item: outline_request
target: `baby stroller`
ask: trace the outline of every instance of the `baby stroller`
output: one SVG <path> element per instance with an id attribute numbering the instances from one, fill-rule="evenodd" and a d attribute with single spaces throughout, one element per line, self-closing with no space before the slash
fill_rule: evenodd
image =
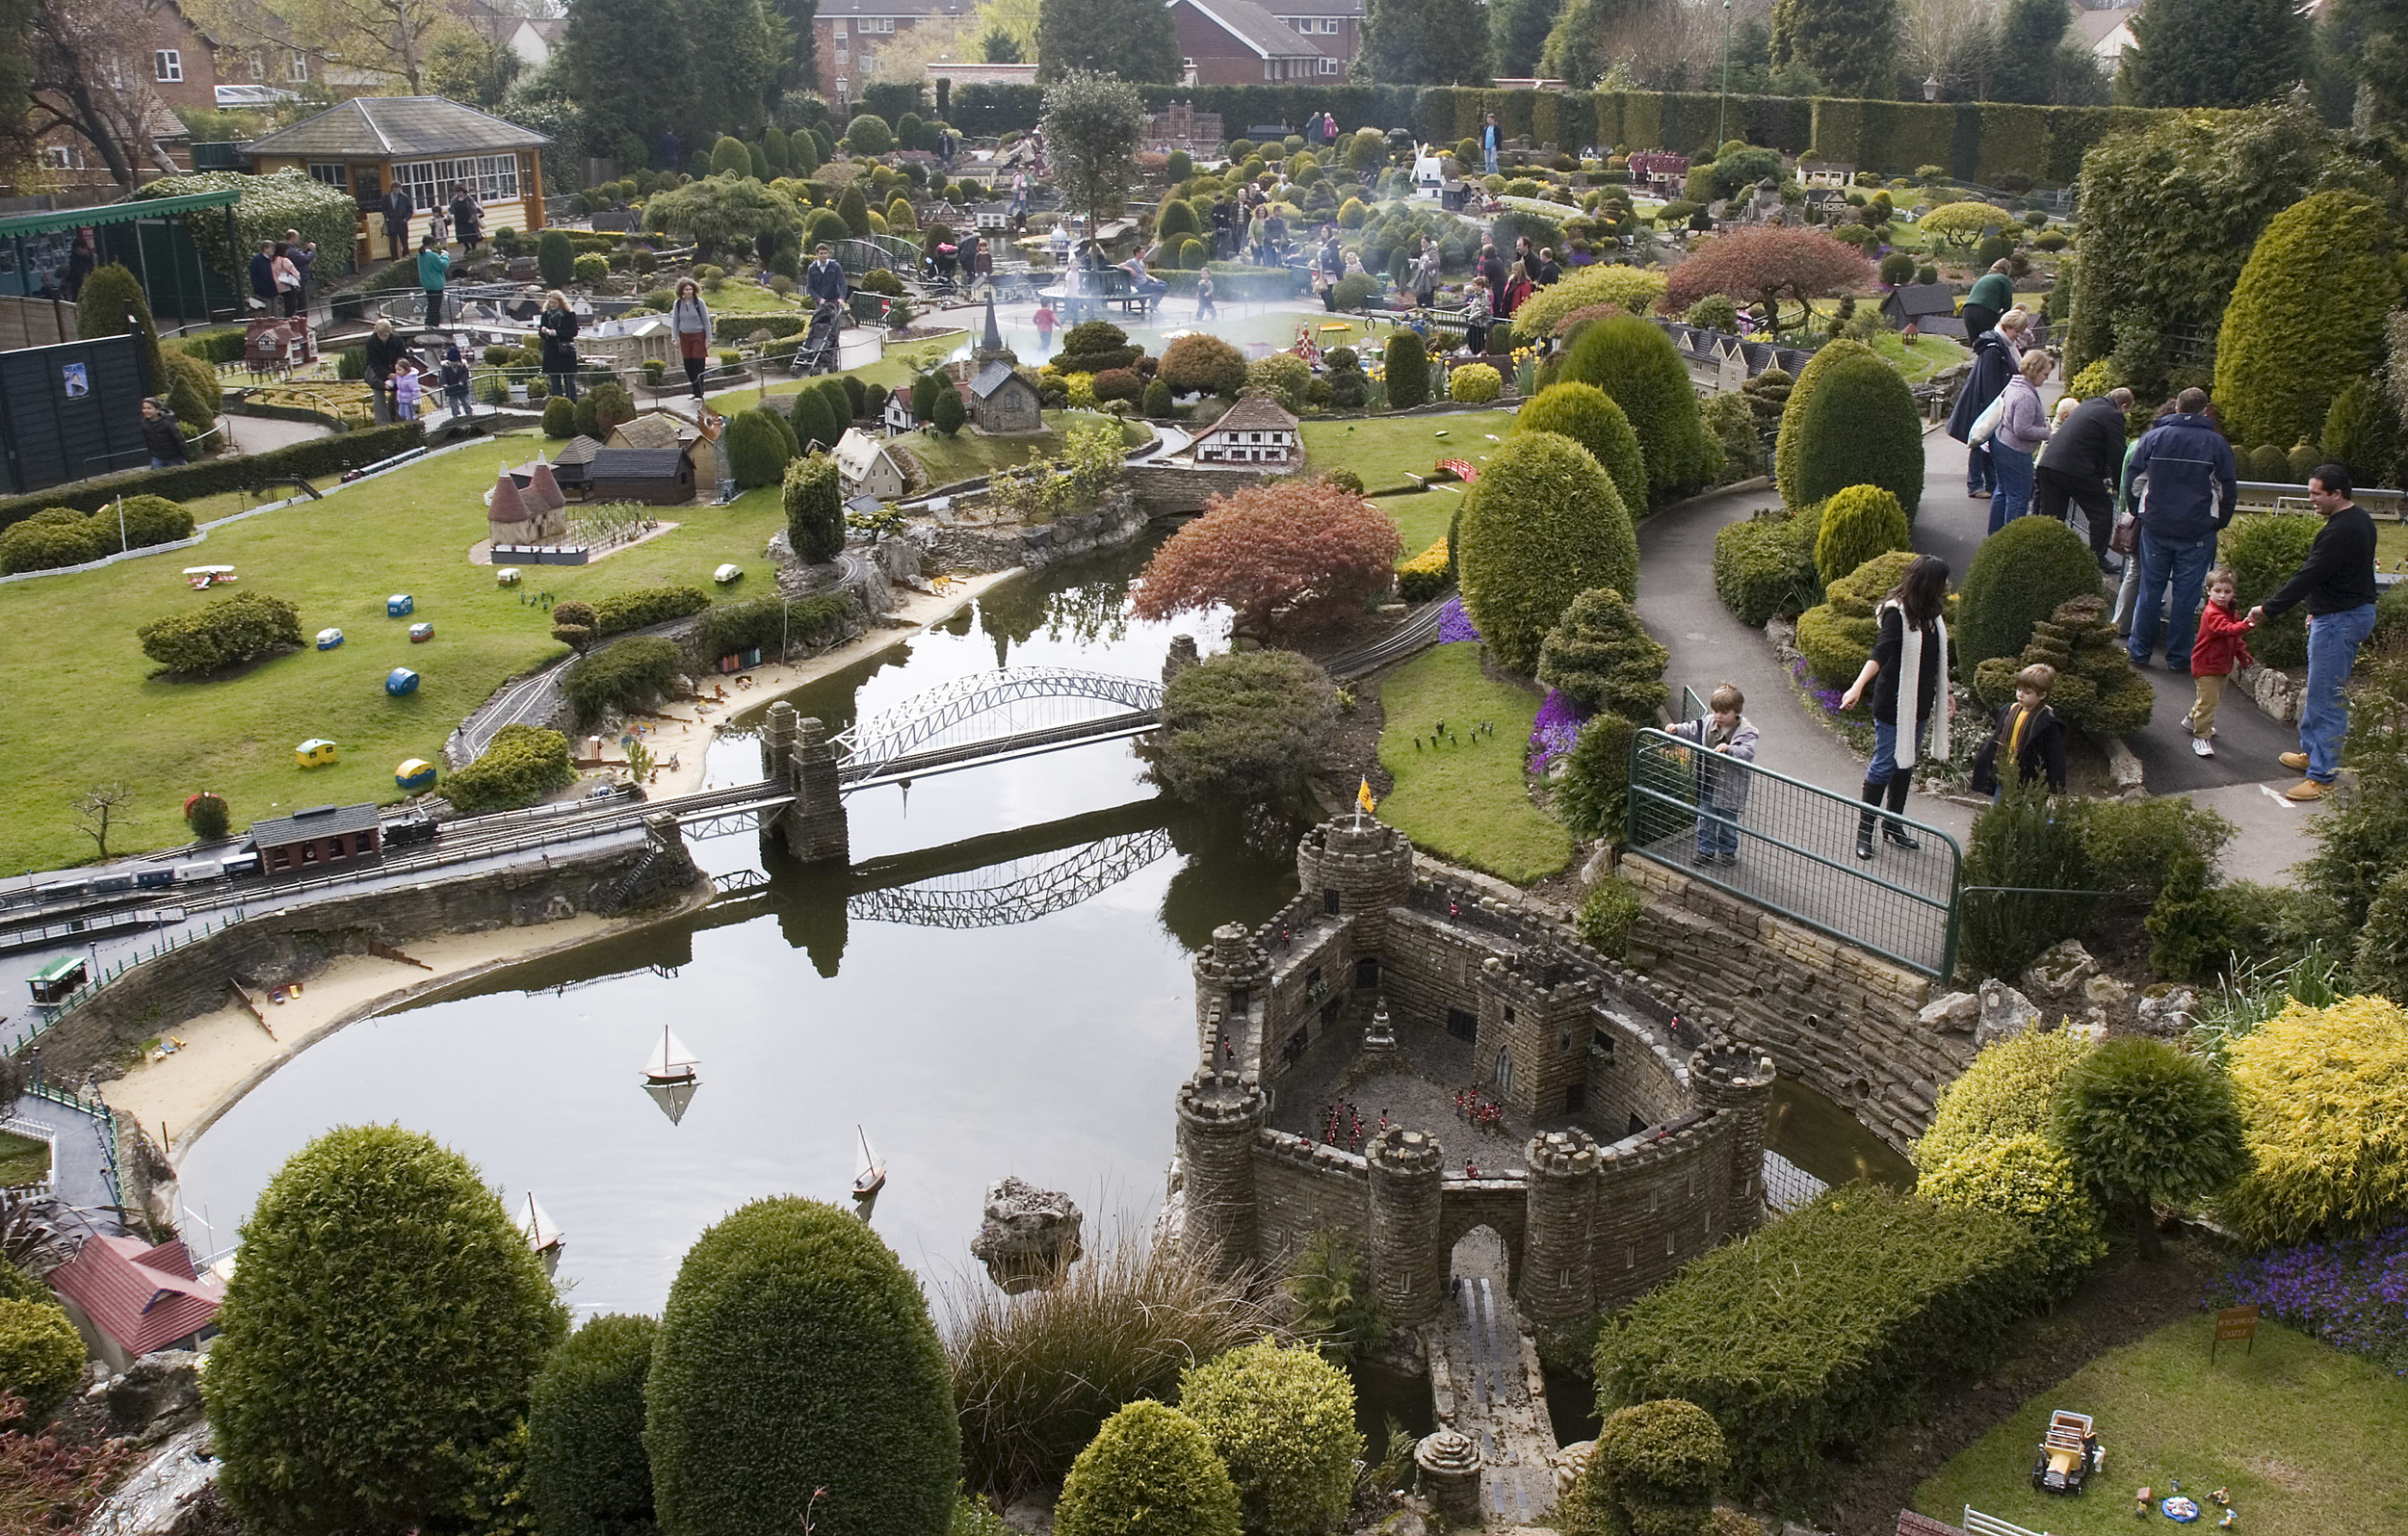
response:
<path id="1" fill-rule="evenodd" d="M 793 372 L 808 377 L 836 371 L 844 314 L 843 307 L 837 300 L 824 299 L 815 311 L 801 346 L 798 349 L 793 365 Z"/>

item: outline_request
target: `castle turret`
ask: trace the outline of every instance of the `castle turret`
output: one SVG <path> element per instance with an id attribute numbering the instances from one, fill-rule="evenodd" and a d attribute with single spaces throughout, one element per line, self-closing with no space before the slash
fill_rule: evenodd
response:
<path id="1" fill-rule="evenodd" d="M 1297 861 L 1301 893 L 1325 914 L 1355 919 L 1355 952 L 1374 956 L 1385 948 L 1387 909 L 1407 904 L 1412 891 L 1413 865 L 1411 842 L 1401 831 L 1369 818 L 1349 815 L 1312 827 L 1298 843 Z"/>
<path id="2" fill-rule="evenodd" d="M 1200 1072 L 1180 1089 L 1177 1104 L 1177 1141 L 1183 1169 L 1186 1211 L 1183 1240 L 1190 1259 L 1213 1264 L 1223 1277 L 1253 1262 L 1258 1256 L 1258 1226 L 1254 1168 L 1255 1133 L 1265 1120 L 1268 1105 L 1259 1088 L 1233 1073 Z"/>
<path id="3" fill-rule="evenodd" d="M 1556 945 L 1541 943 L 1511 962 L 1489 961 L 1476 981 L 1479 1001 L 1475 1066 L 1479 1077 L 1507 1105 L 1534 1118 L 1547 1118 L 1584 1108 L 1588 1073 L 1587 1046 L 1594 1028 L 1593 1013 L 1602 987 L 1594 976 L 1577 966 Z"/>
<path id="4" fill-rule="evenodd" d="M 1444 1152 L 1438 1141 L 1423 1132 L 1393 1126 L 1371 1140 L 1365 1155 L 1370 1177 L 1370 1255 L 1380 1303 L 1392 1326 L 1412 1326 L 1436 1315 L 1447 1291 L 1448 1255 L 1440 1240 Z"/>
<path id="5" fill-rule="evenodd" d="M 1775 1070 L 1772 1059 L 1753 1047 L 1726 1040 L 1699 1049 L 1688 1063 L 1689 1089 L 1700 1107 L 1737 1116 L 1737 1126 L 1725 1142 L 1730 1154 L 1726 1178 L 1714 1222 L 1718 1234 L 1731 1238 L 1742 1236 L 1759 1226 L 1763 1216 L 1762 1165 Z"/>
<path id="6" fill-rule="evenodd" d="M 1601 1162 L 1596 1142 L 1587 1132 L 1574 1128 L 1534 1137 L 1529 1144 L 1525 1243 L 1520 1298 L 1523 1315 L 1535 1323 L 1574 1323 L 1588 1317 L 1596 1311 L 1591 1247 Z"/>
<path id="7" fill-rule="evenodd" d="M 769 705 L 758 741 L 761 757 L 761 771 L 765 779 L 783 780 L 792 772 L 792 757 L 798 712 L 790 702 L 779 700 Z"/>
<path id="8" fill-rule="evenodd" d="M 1262 1022 L 1269 996 L 1270 962 L 1242 924 L 1228 924 L 1215 929 L 1212 946 L 1193 956 L 1199 1046 L 1205 1072 L 1234 1071 L 1258 1080 L 1262 1070 Z"/>

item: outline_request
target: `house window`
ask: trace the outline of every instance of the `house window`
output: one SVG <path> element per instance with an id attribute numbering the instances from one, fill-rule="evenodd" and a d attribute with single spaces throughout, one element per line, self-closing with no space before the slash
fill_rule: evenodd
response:
<path id="1" fill-rule="evenodd" d="M 513 153 L 447 160 L 417 161 L 397 164 L 392 168 L 395 181 L 408 192 L 415 206 L 424 209 L 449 202 L 454 182 L 465 183 L 484 203 L 520 196 L 519 161 Z"/>
<path id="2" fill-rule="evenodd" d="M 879 34 L 891 35 L 895 31 L 896 25 L 895 19 L 891 17 L 884 17 L 876 19 L 866 24 L 869 28 Z"/>
<path id="3" fill-rule="evenodd" d="M 266 72 L 264 56 L 254 48 L 249 52 L 247 61 L 249 74 L 254 81 L 263 81 L 266 77 Z"/>
<path id="4" fill-rule="evenodd" d="M 179 49 L 161 49 L 154 52 L 154 77 L 158 83 L 180 83 L 184 78 Z"/>
<path id="5" fill-rule="evenodd" d="M 307 166 L 307 171 L 311 178 L 342 191 L 350 191 L 348 167 L 340 163 L 315 163 Z"/>
<path id="6" fill-rule="evenodd" d="M 845 39 L 848 35 L 848 20 L 840 18 L 834 21 L 834 36 L 838 39 Z"/>
<path id="7" fill-rule="evenodd" d="M 80 155 L 71 145 L 62 144 L 44 145 L 44 164 L 51 169 L 80 169 Z"/>
<path id="8" fill-rule="evenodd" d="M 1334 18 L 1324 18 L 1320 23 L 1319 30 L 1322 34 L 1334 36 L 1340 32 L 1340 25 L 1338 20 Z M 1323 72 L 1335 72 L 1326 69 Z"/>
<path id="9" fill-rule="evenodd" d="M 1339 73 L 1339 61 L 1325 57 L 1320 61 L 1319 72 L 1323 75 L 1334 75 Z"/>
<path id="10" fill-rule="evenodd" d="M 286 78 L 291 82 L 305 83 L 310 79 L 307 55 L 299 50 L 293 50 L 288 58 Z"/>
<path id="11" fill-rule="evenodd" d="M 865 50 L 859 55 L 859 68 L 865 75 L 876 68 L 876 55 Z"/>
<path id="12" fill-rule="evenodd" d="M 1501 1094 L 1510 1094 L 1513 1088 L 1514 1075 L 1514 1065 L 1509 1048 L 1500 1050 L 1494 1066 L 1493 1079 L 1496 1087 Z"/>
<path id="13" fill-rule="evenodd" d="M 1447 1021 L 1448 1032 L 1453 1037 L 1465 1040 L 1474 1040 L 1477 1034 L 1477 1020 L 1475 1015 L 1463 1009 L 1449 1008 Z"/>

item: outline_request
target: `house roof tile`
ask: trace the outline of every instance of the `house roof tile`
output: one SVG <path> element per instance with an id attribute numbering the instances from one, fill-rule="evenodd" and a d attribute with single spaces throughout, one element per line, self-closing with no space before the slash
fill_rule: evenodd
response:
<path id="1" fill-rule="evenodd" d="M 594 455 L 588 468 L 589 481 L 638 479 L 680 479 L 688 462 L 685 454 L 677 448 L 604 448 Z"/>
<path id="2" fill-rule="evenodd" d="M 94 1326 L 133 1355 L 142 1355 L 198 1332 L 214 1320 L 222 1299 L 222 1287 L 215 1279 L 199 1280 L 180 1239 L 153 1247 L 130 1237 L 95 1236 L 86 1238 L 75 1257 L 49 1275 L 50 1286 L 79 1308 Z"/>
<path id="3" fill-rule="evenodd" d="M 1190 7 L 1222 28 L 1224 32 L 1265 59 L 1319 55 L 1320 50 L 1268 10 L 1250 0 L 1173 0 Z"/>
<path id="4" fill-rule="evenodd" d="M 1272 400 L 1258 396 L 1240 400 L 1213 425 L 1212 431 L 1232 430 L 1297 430 L 1298 419 L 1287 412 Z"/>
<path id="5" fill-rule="evenodd" d="M 463 104 L 435 96 L 360 96 L 246 144 L 249 155 L 314 155 L 402 160 L 549 146 L 550 138 Z"/>
<path id="6" fill-rule="evenodd" d="M 380 810 L 373 802 L 347 806 L 323 806 L 301 810 L 289 816 L 261 819 L 251 824 L 249 835 L 255 846 L 263 847 L 280 846 L 318 837 L 357 832 L 378 826 Z"/>

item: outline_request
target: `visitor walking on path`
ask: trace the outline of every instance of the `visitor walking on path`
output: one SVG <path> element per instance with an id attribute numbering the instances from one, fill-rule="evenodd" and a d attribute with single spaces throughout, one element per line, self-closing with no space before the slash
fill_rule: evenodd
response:
<path id="1" fill-rule="evenodd" d="M 1871 687 L 1874 718 L 1874 750 L 1862 790 L 1862 800 L 1871 808 L 1860 815 L 1856 857 L 1871 860 L 1877 811 L 1885 806 L 1892 815 L 1879 820 L 1883 839 L 1910 852 L 1921 847 L 1898 818 L 1911 789 L 1912 770 L 1927 742 L 1934 758 L 1945 763 L 1950 756 L 1948 681 L 1950 658 L 1943 612 L 1950 571 L 1947 561 L 1928 555 L 1918 557 L 1877 609 L 1878 637 L 1871 658 L 1842 698 L 1842 709 L 1853 709 Z"/>
<path id="2" fill-rule="evenodd" d="M 2194 706 L 2183 724 L 2193 740 L 2192 752 L 2203 759 L 2214 756 L 2212 744 L 2216 714 L 2227 678 L 2238 665 L 2256 664 L 2245 644 L 2245 635 L 2254 626 L 2237 608 L 2238 574 L 2230 566 L 2217 566 L 2210 571 L 2206 580 L 2207 596 L 2190 654 L 2190 668 L 2195 684 Z"/>
<path id="3" fill-rule="evenodd" d="M 2051 794 L 2063 794 L 2067 785 L 2066 732 L 2049 703 L 2057 676 L 2055 666 L 2034 663 L 2016 673 L 2016 700 L 1999 709 L 1991 737 L 1976 753 L 1972 765 L 1971 788 L 1996 799 L 2002 788 L 2001 766 L 2012 767 L 2019 783 L 2028 784 L 2044 775 Z"/>
<path id="4" fill-rule="evenodd" d="M 712 325 L 711 316 L 701 297 L 698 284 L 691 277 L 679 282 L 671 318 L 671 325 L 693 396 L 697 401 L 704 399 L 702 378 L 707 363 Z"/>
<path id="5" fill-rule="evenodd" d="M 189 462 L 189 453 L 176 419 L 157 398 L 144 398 L 141 405 L 143 434 L 149 456 L 149 468 L 153 470 L 165 469 Z"/>
<path id="6" fill-rule="evenodd" d="M 392 420 L 388 390 L 391 376 L 406 357 L 407 350 L 389 319 L 380 318 L 363 345 L 364 377 L 370 388 L 373 416 L 376 425 L 390 425 Z"/>
<path id="7" fill-rule="evenodd" d="M 1500 130 L 1494 113 L 1487 115 L 1481 135 L 1484 174 L 1497 174 L 1499 169 Z"/>
<path id="8" fill-rule="evenodd" d="M 2054 361 L 2047 352 L 2035 349 L 2025 353 L 2002 395 L 2001 417 L 1990 441 L 1995 487 L 1989 517 L 1989 531 L 1995 534 L 2004 524 L 2031 509 L 2035 454 L 2053 431 L 2037 387 L 2053 373 Z"/>
<path id="9" fill-rule="evenodd" d="M 473 256 L 483 237 L 483 210 L 480 200 L 464 182 L 454 182 L 450 210 L 454 233 L 460 244 L 464 255 Z"/>
<path id="10" fill-rule="evenodd" d="M 2140 582 L 2128 650 L 2133 664 L 2146 667 L 2163 624 L 2167 669 L 2187 671 L 2203 582 L 2214 556 L 2217 534 L 2232 520 L 2238 486 L 2235 458 L 2228 441 L 2209 415 L 2208 392 L 2192 387 L 2177 396 L 2175 412 L 2158 422 L 2141 438 L 2125 470 L 2126 486 L 2145 477 L 2138 506 Z M 2171 612 L 2166 612 L 2165 594 L 2169 585 Z"/>
<path id="11" fill-rule="evenodd" d="M 550 392 L 575 402 L 578 397 L 575 374 L 577 361 L 574 344 L 580 325 L 563 292 L 556 289 L 548 293 L 537 324 L 540 339 L 540 365 L 547 377 Z"/>
<path id="12" fill-rule="evenodd" d="M 2373 628 L 2376 612 L 2375 532 L 2369 515 L 2355 504 L 2346 467 L 2329 462 L 2317 467 L 2309 478 L 2309 503 L 2324 521 L 2299 572 L 2246 616 L 2254 625 L 2304 605 L 2309 616 L 2308 677 L 2300 726 L 2301 750 L 2281 754 L 2281 763 L 2307 775 L 2286 794 L 2296 802 L 2320 799 L 2337 778 L 2348 719 L 2343 690 L 2359 648 Z"/>
<path id="13" fill-rule="evenodd" d="M 2020 365 L 2025 316 L 2019 308 L 2001 318 L 1998 325 L 1976 335 L 1972 344 L 1976 357 L 1951 412 L 1947 430 L 1953 439 L 1968 444 L 1967 495 L 1977 499 L 1991 496 L 1994 484 L 1989 443 L 1973 441 L 1974 425 L 2004 390 Z"/>
<path id="14" fill-rule="evenodd" d="M 2129 639 L 2138 597 L 2140 575 L 2138 549 L 2137 498 L 2145 486 L 2145 477 L 2134 476 L 2131 471 L 2139 455 L 2140 438 L 2135 437 L 2126 445 L 2117 478 L 2115 527 L 2110 548 L 2123 557 L 2122 572 L 2112 618 L 2118 638 Z M 2175 402 L 2169 399 L 2159 404 L 2151 417 L 2152 427 L 2176 412 Z"/>
<path id="15" fill-rule="evenodd" d="M 816 307 L 819 303 L 843 301 L 847 292 L 847 282 L 841 265 L 833 258 L 830 246 L 825 242 L 816 246 L 814 259 L 805 270 L 805 292 Z"/>
<path id="16" fill-rule="evenodd" d="M 1738 820 L 1746 809 L 1751 775 L 1706 761 L 1698 764 L 1698 807 L 1696 866 L 1737 864 Z M 1737 686 L 1725 681 L 1714 688 L 1708 700 L 1709 716 L 1669 726 L 1668 734 L 1697 743 L 1701 750 L 1751 765 L 1755 759 L 1759 735 L 1757 727 L 1743 716 L 1744 696 Z"/>
<path id="17" fill-rule="evenodd" d="M 1973 285 L 1962 306 L 1961 315 L 1966 334 L 1976 336 L 1997 325 L 2000 320 L 2014 304 L 2009 260 L 2001 258 Z"/>
<path id="18" fill-rule="evenodd" d="M 1421 250 L 1407 271 L 1418 308 L 1428 309 L 1434 301 L 1442 262 L 1442 255 L 1434 239 L 1426 234 L 1422 237 Z"/>
<path id="19" fill-rule="evenodd" d="M 415 212 L 413 200 L 406 189 L 398 183 L 384 195 L 380 205 L 391 260 L 399 263 L 407 255 L 407 238 L 409 221 Z"/>
<path id="20" fill-rule="evenodd" d="M 272 274 L 281 316 L 288 319 L 302 313 L 302 273 L 296 259 L 296 247 L 279 244 L 275 248 L 272 264 Z"/>
<path id="21" fill-rule="evenodd" d="M 417 275 L 426 299 L 426 325 L 430 328 L 438 328 L 443 325 L 445 295 L 451 259 L 434 234 L 431 234 L 423 239 L 417 261 Z"/>
<path id="22" fill-rule="evenodd" d="M 2077 404 L 2057 426 L 2040 455 L 2034 470 L 2033 512 L 2070 522 L 2069 504 L 2080 508 L 2085 521 L 2088 542 L 2103 572 L 2111 569 L 2107 557 L 2113 522 L 2114 492 L 2126 449 L 2126 420 L 2133 400 L 2131 389 L 2120 387 Z"/>

